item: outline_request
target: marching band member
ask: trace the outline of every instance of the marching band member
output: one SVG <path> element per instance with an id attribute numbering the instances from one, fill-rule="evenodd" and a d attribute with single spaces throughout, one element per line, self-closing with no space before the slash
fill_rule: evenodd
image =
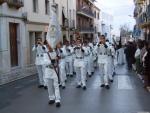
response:
<path id="1" fill-rule="evenodd" d="M 94 61 L 96 60 L 94 54 L 94 46 L 92 42 L 88 42 L 90 43 L 88 44 L 90 48 L 90 52 L 91 50 L 90 55 L 90 61 L 92 76 L 94 73 Z"/>
<path id="2" fill-rule="evenodd" d="M 58 45 L 57 43 L 57 51 L 59 59 L 59 70 L 60 82 L 60 86 L 62 86 L 62 89 L 65 89 L 65 81 L 67 80 L 65 67 L 66 63 L 66 59 L 64 58 L 66 58 L 65 49 L 62 44 L 63 43 L 59 43 Z"/>
<path id="3" fill-rule="evenodd" d="M 115 50 L 113 46 L 111 45 L 113 44 L 109 44 L 108 47 L 109 51 L 108 49 L 108 73 L 110 81 L 111 82 L 113 82 L 114 66 L 114 62 L 115 54 Z"/>
<path id="4" fill-rule="evenodd" d="M 45 61 L 45 78 L 48 88 L 49 100 L 49 104 L 53 104 L 56 103 L 56 107 L 60 107 L 61 106 L 60 101 L 61 98 L 60 95 L 58 80 L 58 75 L 56 74 L 58 74 L 56 70 L 57 63 L 56 59 L 57 61 L 57 55 L 55 50 L 53 50 L 50 46 L 48 47 L 49 51 L 45 57 L 43 61 L 44 63 Z"/>
<path id="5" fill-rule="evenodd" d="M 82 86 L 83 90 L 86 90 L 86 68 L 84 60 L 84 51 L 82 47 L 81 42 L 79 39 L 77 39 L 76 44 L 77 44 L 75 48 L 74 49 L 75 54 L 76 58 L 75 57 L 74 65 L 76 73 L 77 81 L 77 87 L 75 88 L 81 88 Z"/>
<path id="6" fill-rule="evenodd" d="M 65 45 L 66 55 L 66 70 L 67 76 L 73 77 L 73 58 L 72 53 L 73 55 L 73 48 L 70 46 L 69 41 L 66 41 Z"/>
<path id="7" fill-rule="evenodd" d="M 91 63 L 90 59 L 91 61 L 90 57 L 91 51 L 89 45 L 88 47 L 88 43 L 89 42 L 85 41 L 83 46 L 84 54 L 84 59 L 86 67 L 86 75 L 87 73 L 90 78 L 92 76 L 91 71 Z"/>
<path id="8" fill-rule="evenodd" d="M 108 69 L 108 46 L 106 44 L 106 40 L 104 35 L 101 35 L 100 37 L 100 41 L 98 45 L 97 44 L 96 52 L 98 56 L 98 62 L 99 68 L 102 72 L 101 79 L 101 87 L 106 87 L 104 88 L 109 89 L 110 88 L 109 84 Z"/>
<path id="9" fill-rule="evenodd" d="M 45 86 L 46 87 L 44 80 L 44 76 L 43 65 L 43 61 L 44 55 L 43 55 L 45 51 L 43 48 L 44 47 L 42 41 L 42 40 L 43 39 L 39 38 L 38 37 L 36 45 L 34 45 L 34 48 L 33 46 L 32 51 L 36 51 L 36 56 L 35 63 L 38 73 L 39 83 L 38 87 L 41 88 Z"/>

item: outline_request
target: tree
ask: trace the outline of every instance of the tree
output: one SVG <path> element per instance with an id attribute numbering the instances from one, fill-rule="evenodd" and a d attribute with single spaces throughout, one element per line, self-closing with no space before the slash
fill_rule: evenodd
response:
<path id="1" fill-rule="evenodd" d="M 132 32 L 129 28 L 128 24 L 123 24 L 125 25 L 121 25 L 120 28 L 120 36 L 123 37 L 130 37 L 132 34 Z"/>

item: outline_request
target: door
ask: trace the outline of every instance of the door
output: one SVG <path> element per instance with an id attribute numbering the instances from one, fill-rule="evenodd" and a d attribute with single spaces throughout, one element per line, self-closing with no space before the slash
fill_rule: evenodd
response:
<path id="1" fill-rule="evenodd" d="M 17 28 L 18 24 L 14 23 L 9 23 L 9 28 L 10 42 L 10 53 L 11 67 L 14 67 L 18 66 L 18 51 L 17 36 Z"/>

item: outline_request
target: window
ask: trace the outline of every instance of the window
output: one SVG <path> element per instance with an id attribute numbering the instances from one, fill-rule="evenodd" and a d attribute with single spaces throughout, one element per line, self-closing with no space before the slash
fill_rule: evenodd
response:
<path id="1" fill-rule="evenodd" d="M 72 15 L 71 17 L 72 13 L 70 9 L 69 12 L 70 16 L 69 14 L 70 21 L 72 19 Z"/>
<path id="2" fill-rule="evenodd" d="M 45 0 L 45 14 L 48 14 L 46 15 L 50 14 L 50 5 L 49 7 L 50 3 L 49 5 L 49 0 Z"/>
<path id="3" fill-rule="evenodd" d="M 33 0 L 33 12 L 37 13 L 38 11 L 38 0 Z"/>
<path id="4" fill-rule="evenodd" d="M 99 12 L 97 15 L 97 19 L 99 20 Z"/>
<path id="5" fill-rule="evenodd" d="M 94 17 L 96 18 L 96 10 L 94 13 Z"/>

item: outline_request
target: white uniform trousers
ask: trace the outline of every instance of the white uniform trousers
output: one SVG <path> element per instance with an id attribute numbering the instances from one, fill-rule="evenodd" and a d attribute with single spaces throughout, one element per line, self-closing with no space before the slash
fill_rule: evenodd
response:
<path id="1" fill-rule="evenodd" d="M 37 70 L 38 72 L 39 84 L 41 85 L 45 85 L 44 78 L 43 65 L 36 65 Z"/>
<path id="2" fill-rule="evenodd" d="M 92 69 L 90 56 L 85 56 L 84 58 L 86 69 L 86 75 L 88 72 L 88 75 L 91 75 L 91 69 Z"/>
<path id="3" fill-rule="evenodd" d="M 54 69 L 48 68 L 46 68 L 45 73 L 45 77 L 48 88 L 49 100 L 55 100 L 55 102 L 60 102 L 61 96 L 60 98 L 60 93 L 58 81 L 58 78 Z"/>
<path id="4" fill-rule="evenodd" d="M 108 71 L 109 79 L 112 80 L 113 80 L 113 76 L 114 68 L 114 58 L 111 56 L 109 56 L 108 61 Z"/>
<path id="5" fill-rule="evenodd" d="M 85 63 L 83 59 L 75 59 L 74 65 L 75 67 L 76 77 L 77 85 L 87 86 L 86 85 L 86 68 Z"/>
<path id="6" fill-rule="evenodd" d="M 60 81 L 60 85 L 65 86 L 65 80 L 67 79 L 66 75 L 65 64 L 65 62 L 66 64 L 65 59 L 61 59 L 59 65 L 59 69 Z"/>
<path id="7" fill-rule="evenodd" d="M 108 72 L 108 68 L 107 63 L 100 63 L 98 64 L 99 66 L 100 71 L 101 75 L 100 73 L 101 80 L 100 78 L 101 81 L 101 84 L 108 85 L 109 85 L 109 79 Z"/>
<path id="8" fill-rule="evenodd" d="M 90 62 L 91 68 L 91 72 L 94 72 L 94 58 L 96 58 L 92 55 L 90 55 Z"/>
<path id="9" fill-rule="evenodd" d="M 49 79 L 51 78 L 47 79 L 46 80 L 48 88 L 49 100 L 55 100 L 55 102 L 60 102 L 60 93 L 59 88 L 58 79 L 54 78 L 56 79 Z"/>
<path id="10" fill-rule="evenodd" d="M 66 74 L 69 75 L 73 75 L 73 60 L 72 56 L 67 56 L 66 61 Z"/>

